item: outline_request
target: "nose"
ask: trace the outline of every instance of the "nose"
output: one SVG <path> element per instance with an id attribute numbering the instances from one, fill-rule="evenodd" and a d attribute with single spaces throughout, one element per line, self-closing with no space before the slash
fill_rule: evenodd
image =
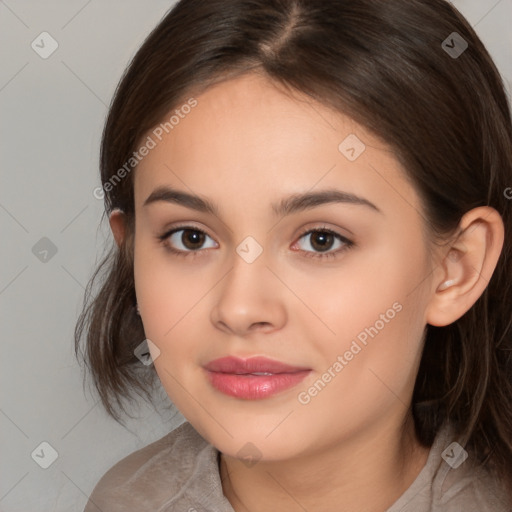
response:
<path id="1" fill-rule="evenodd" d="M 227 333 L 242 337 L 258 331 L 268 333 L 282 328 L 286 322 L 287 316 L 285 304 L 285 288 L 282 283 L 267 266 L 265 252 L 250 264 L 236 254 L 233 260 L 233 267 L 217 287 L 217 293 L 214 306 L 211 312 L 211 320 L 215 327 Z"/>

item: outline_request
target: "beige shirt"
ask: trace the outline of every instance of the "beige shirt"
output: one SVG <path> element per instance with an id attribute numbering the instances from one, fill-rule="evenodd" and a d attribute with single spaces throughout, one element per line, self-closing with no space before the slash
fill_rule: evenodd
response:
<path id="1" fill-rule="evenodd" d="M 83 512 L 235 512 L 223 494 L 219 471 L 219 452 L 199 435 L 189 423 L 185 422 L 164 437 L 129 455 L 113 466 L 99 481 L 93 491 Z M 405 492 L 386 512 L 512 512 L 512 503 L 507 503 L 504 491 L 499 489 L 486 472 L 471 465 L 471 454 L 462 462 L 464 456 L 459 455 L 460 450 L 450 433 L 451 429 L 446 426 L 438 434 L 430 451 L 426 464 L 413 483 Z"/>

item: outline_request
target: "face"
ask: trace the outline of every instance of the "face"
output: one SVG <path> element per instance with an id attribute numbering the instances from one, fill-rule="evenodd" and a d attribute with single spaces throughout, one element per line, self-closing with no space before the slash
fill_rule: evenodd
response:
<path id="1" fill-rule="evenodd" d="M 146 336 L 153 344 L 154 365 L 168 396 L 197 431 L 224 453 L 235 457 L 250 441 L 263 459 L 279 460 L 313 452 L 399 422 L 406 415 L 420 359 L 426 308 L 431 291 L 429 250 L 419 198 L 388 146 L 348 118 L 301 96 L 289 97 L 262 76 L 252 74 L 216 85 L 195 98 L 198 102 L 168 130 L 147 133 L 157 142 L 139 164 L 134 176 L 136 222 L 135 227 L 134 268 L 136 292 Z M 289 366 L 216 366 L 217 372 L 204 369 L 212 361 L 228 357 L 243 359 L 263 357 Z M 216 210 L 209 210 L 170 191 L 197 196 Z M 166 194 L 153 194 L 164 186 L 169 189 Z M 242 372 L 272 375 L 233 375 Z"/>

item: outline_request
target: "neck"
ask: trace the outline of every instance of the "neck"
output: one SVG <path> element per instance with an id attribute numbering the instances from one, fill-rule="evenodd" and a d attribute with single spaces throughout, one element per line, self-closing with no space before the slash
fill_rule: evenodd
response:
<path id="1" fill-rule="evenodd" d="M 276 461 L 260 461 L 249 467 L 237 459 L 220 454 L 220 472 L 224 494 L 236 512 L 262 512 L 270 509 L 282 512 L 302 512 L 307 509 L 319 512 L 346 512 L 356 510 L 360 512 L 381 512 L 391 506 L 412 483 L 426 463 L 429 449 L 422 447 L 416 438 L 412 418 L 408 418 L 404 425 L 394 429 L 387 429 L 380 425 L 371 427 L 333 446 L 326 446 L 321 451 L 300 455 L 290 460 Z"/>

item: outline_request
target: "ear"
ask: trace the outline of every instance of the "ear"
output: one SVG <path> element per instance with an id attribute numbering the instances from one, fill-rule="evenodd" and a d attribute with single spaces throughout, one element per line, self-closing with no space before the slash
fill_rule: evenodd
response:
<path id="1" fill-rule="evenodd" d="M 125 215 L 123 211 L 119 209 L 114 209 L 111 213 L 109 219 L 110 226 L 115 240 L 119 248 L 122 244 L 125 236 Z"/>
<path id="2" fill-rule="evenodd" d="M 454 322 L 466 313 L 480 297 L 486 288 L 496 267 L 504 243 L 504 225 L 500 214 L 493 208 L 485 206 L 472 209 L 463 216 L 459 225 L 459 233 L 454 242 L 451 243 L 448 250 L 444 249 L 444 255 L 440 264 L 434 271 L 433 294 L 427 308 L 426 315 L 426 323 L 435 326 L 445 326 Z"/>

